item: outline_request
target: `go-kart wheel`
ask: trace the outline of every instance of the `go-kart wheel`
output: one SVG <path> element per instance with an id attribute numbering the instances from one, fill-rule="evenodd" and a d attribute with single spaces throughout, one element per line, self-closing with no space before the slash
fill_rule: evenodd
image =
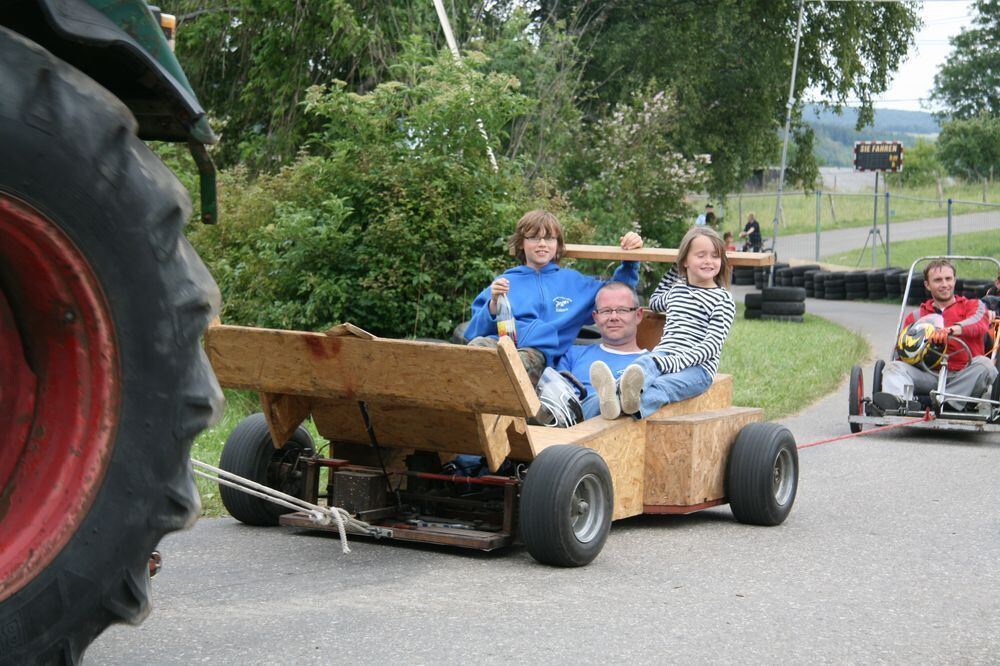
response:
<path id="1" fill-rule="evenodd" d="M 874 394 L 882 391 L 882 385 L 883 373 L 885 365 L 885 361 L 879 358 L 874 365 L 872 381 L 872 394 Z"/>
<path id="2" fill-rule="evenodd" d="M 849 382 L 849 416 L 859 416 L 863 414 L 863 404 L 864 392 L 862 370 L 860 365 L 854 365 L 851 370 Z M 862 431 L 862 424 L 851 422 L 849 424 L 851 433 L 857 433 Z"/>
<path id="3" fill-rule="evenodd" d="M 994 379 L 992 387 L 990 400 L 994 402 L 1000 402 L 1000 374 Z"/>
<path id="4" fill-rule="evenodd" d="M 313 441 L 307 430 L 300 426 L 288 441 L 279 449 L 275 448 L 263 413 L 255 413 L 242 420 L 228 437 L 221 456 L 219 468 L 300 499 L 304 496 L 303 476 L 298 467 L 299 458 L 313 454 Z M 248 525 L 263 526 L 278 525 L 280 516 L 292 510 L 227 486 L 220 486 L 220 497 L 225 507 L 234 518 Z"/>
<path id="5" fill-rule="evenodd" d="M 545 449 L 531 464 L 527 472 L 521 493 L 519 525 L 521 538 L 531 555 L 541 563 L 567 567 L 587 565 L 601 552 L 610 528 L 613 506 L 613 488 L 608 467 L 599 454 L 591 449 L 574 445 L 557 445 Z"/>
<path id="6" fill-rule="evenodd" d="M 726 473 L 726 494 L 735 518 L 742 523 L 770 526 L 778 525 L 784 521 L 791 509 L 797 492 L 798 468 L 798 458 L 794 437 L 786 427 L 770 423 L 752 423 L 740 430 L 730 452 Z"/>

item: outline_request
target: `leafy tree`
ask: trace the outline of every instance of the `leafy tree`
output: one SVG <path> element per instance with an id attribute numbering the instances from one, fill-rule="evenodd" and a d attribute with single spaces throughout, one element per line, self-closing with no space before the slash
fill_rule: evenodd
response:
<path id="1" fill-rule="evenodd" d="M 380 335 L 446 337 L 454 325 L 466 318 L 468 303 L 510 261 L 503 244 L 520 215 L 530 207 L 554 205 L 524 187 L 517 164 L 500 155 L 498 172 L 489 164 L 478 119 L 497 148 L 505 126 L 529 105 L 509 76 L 482 73 L 453 63 L 448 52 L 426 63 L 418 43 L 396 62 L 406 70 L 407 81 L 386 82 L 363 95 L 349 91 L 344 82 L 310 89 L 305 98 L 307 117 L 321 128 L 312 138 L 309 156 L 304 154 L 276 173 L 252 176 L 242 167 L 224 172 L 220 189 L 220 226 L 194 226 L 189 233 L 225 294 L 223 316 L 227 322 L 317 331 L 337 322 L 350 321 Z"/>
<path id="2" fill-rule="evenodd" d="M 968 178 L 981 178 L 1000 171 L 1000 117 L 987 117 L 986 114 L 963 120 L 954 120 L 943 124 L 938 140 L 938 154 L 941 162 L 950 173 Z"/>
<path id="3" fill-rule="evenodd" d="M 904 157 L 904 167 L 902 171 L 895 174 L 886 174 L 891 186 L 897 186 L 918 187 L 933 184 L 945 171 L 938 157 L 938 149 L 936 144 L 923 139 L 918 139 L 915 145 L 905 148 Z"/>
<path id="4" fill-rule="evenodd" d="M 1000 116 L 1000 0 L 977 0 L 973 6 L 975 13 L 972 20 L 973 27 L 965 29 L 950 39 L 953 51 L 935 76 L 931 99 L 944 107 L 941 116 L 959 119 L 971 119 L 983 113 L 995 117 Z"/>
<path id="5" fill-rule="evenodd" d="M 678 106 L 676 144 L 687 155 L 712 154 L 710 189 L 718 194 L 737 189 L 752 169 L 776 160 L 778 152 L 777 130 L 783 122 L 793 53 L 798 4 L 795 0 L 665 0 L 593 2 L 589 0 L 545 0 L 540 3 L 539 18 L 551 16 L 581 25 L 580 48 L 588 57 L 585 75 L 597 96 L 587 105 L 595 112 L 597 103 L 614 104 L 654 79 L 674 91 Z M 813 89 L 830 104 L 838 107 L 854 96 L 860 100 L 859 128 L 872 120 L 872 99 L 888 88 L 890 77 L 913 43 L 913 33 L 918 24 L 914 3 L 810 3 L 806 3 L 796 92 Z M 800 125 L 801 103 L 795 107 L 796 125 Z M 800 130 L 796 135 L 807 141 L 812 134 Z"/>

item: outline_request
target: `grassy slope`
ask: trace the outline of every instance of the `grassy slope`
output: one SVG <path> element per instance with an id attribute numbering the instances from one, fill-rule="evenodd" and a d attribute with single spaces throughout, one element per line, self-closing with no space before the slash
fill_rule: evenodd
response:
<path id="1" fill-rule="evenodd" d="M 982 201 L 982 186 L 978 184 L 958 184 L 944 189 L 944 202 L 939 206 L 935 186 L 907 189 L 893 189 L 890 194 L 890 204 L 893 212 L 892 221 L 897 222 L 947 216 L 947 198 L 954 198 L 953 215 L 987 211 L 1000 215 L 997 208 L 986 209 L 973 203 Z M 823 195 L 821 205 L 821 227 L 825 230 L 868 226 L 872 224 L 874 206 L 873 195 L 869 194 L 833 194 L 832 210 L 829 196 Z M 816 194 L 791 191 L 783 195 L 784 224 L 781 228 L 781 234 L 814 232 L 816 227 Z M 776 199 L 774 193 L 764 196 L 744 196 L 742 202 L 743 215 L 752 210 L 760 222 L 765 236 L 770 236 Z M 734 230 L 737 224 L 736 215 L 739 205 L 737 196 L 729 196 L 726 201 L 727 217 L 724 222 L 726 230 Z M 1000 199 L 1000 184 L 994 182 L 988 191 L 987 200 L 995 205 Z M 879 193 L 878 222 L 884 224 L 884 194 Z"/>
<path id="2" fill-rule="evenodd" d="M 947 247 L 946 236 L 940 236 L 915 240 L 890 243 L 890 256 L 892 265 L 908 268 L 918 257 L 945 254 Z M 970 255 L 992 257 L 1000 257 L 1000 234 L 996 231 L 987 231 L 954 235 L 952 253 L 958 255 Z M 957 267 L 959 277 L 978 278 L 995 278 L 997 273 L 996 263 L 988 262 L 961 262 Z M 858 250 L 827 256 L 823 261 L 852 267 L 857 261 Z M 883 266 L 885 261 L 885 255 L 880 245 L 878 254 L 878 265 Z"/>
<path id="3" fill-rule="evenodd" d="M 864 358 L 868 351 L 866 344 L 859 336 L 815 316 L 807 315 L 805 324 L 743 320 L 741 308 L 724 350 L 720 371 L 734 375 L 734 404 L 762 407 L 768 420 L 795 412 L 835 389 L 853 364 Z M 227 406 L 221 421 L 198 437 L 192 449 L 192 457 L 217 466 L 226 438 L 242 418 L 259 409 L 256 395 L 250 392 L 226 390 Z M 225 515 L 215 483 L 198 477 L 197 482 L 202 499 L 204 516 Z M 310 421 L 307 425 L 319 448 L 327 443 L 318 436 Z M 816 350 L 838 349 L 837 354 L 818 354 Z"/>

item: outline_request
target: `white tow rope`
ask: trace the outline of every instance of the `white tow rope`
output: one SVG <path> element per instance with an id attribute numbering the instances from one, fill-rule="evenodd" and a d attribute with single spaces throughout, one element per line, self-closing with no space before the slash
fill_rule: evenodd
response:
<path id="1" fill-rule="evenodd" d="M 354 518 L 343 509 L 336 507 L 327 507 L 313 504 L 200 461 L 192 459 L 193 472 L 204 478 L 295 511 L 305 512 L 315 524 L 326 526 L 336 523 L 341 543 L 343 553 L 350 553 L 346 535 L 347 530 L 356 534 L 379 536 L 379 530 L 364 522 Z"/>

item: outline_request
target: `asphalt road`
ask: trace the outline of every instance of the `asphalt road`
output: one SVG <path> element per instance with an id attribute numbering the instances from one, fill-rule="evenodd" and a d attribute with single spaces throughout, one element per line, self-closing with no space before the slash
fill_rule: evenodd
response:
<path id="1" fill-rule="evenodd" d="M 219 664 L 404 663 L 423 664 L 514 663 L 996 663 L 1000 658 L 1000 527 L 999 438 L 962 433 L 945 435 L 902 429 L 801 450 L 799 497 L 786 523 L 773 529 L 740 525 L 724 506 L 689 516 L 639 517 L 615 523 L 603 552 L 590 566 L 574 570 L 538 566 L 523 548 L 488 554 L 352 540 L 350 554 L 341 554 L 337 539 L 289 528 L 253 529 L 228 518 L 200 520 L 192 530 L 170 536 L 161 544 L 165 568 L 153 582 L 155 611 L 139 628 L 112 626 L 87 651 L 85 664 Z M 877 352 L 888 350 L 898 311 L 888 306 L 809 300 L 809 310 L 867 334 Z M 846 385 L 800 414 L 783 420 L 801 443 L 848 433 Z"/>

